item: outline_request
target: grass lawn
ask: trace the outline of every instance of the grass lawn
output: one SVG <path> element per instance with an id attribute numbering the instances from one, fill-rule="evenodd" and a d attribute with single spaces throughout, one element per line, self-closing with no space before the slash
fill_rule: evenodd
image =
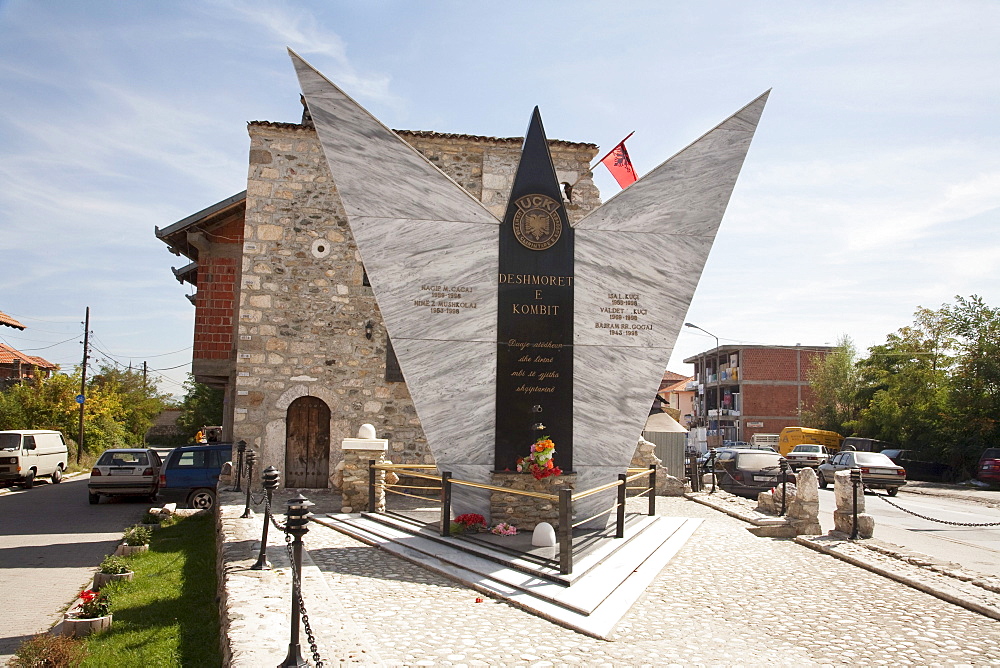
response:
<path id="1" fill-rule="evenodd" d="M 112 627 L 108 632 L 87 638 L 88 656 L 82 666 L 141 666 L 147 668 L 166 666 L 221 666 L 215 561 L 216 544 L 214 519 L 210 514 L 182 518 L 177 524 L 153 532 L 149 551 L 129 558 L 135 573 L 133 582 L 116 582 L 101 589 L 110 596 L 114 618 Z"/>

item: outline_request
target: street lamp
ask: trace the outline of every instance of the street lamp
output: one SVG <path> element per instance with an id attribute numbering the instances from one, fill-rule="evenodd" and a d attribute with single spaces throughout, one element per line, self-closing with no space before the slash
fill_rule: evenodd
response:
<path id="1" fill-rule="evenodd" d="M 716 399 L 717 421 L 718 430 L 720 438 L 719 444 L 721 447 L 722 441 L 721 400 L 721 375 L 719 372 L 719 359 L 718 355 L 720 346 L 718 337 L 712 333 L 690 322 L 684 322 L 685 326 L 697 329 L 713 337 L 716 341 L 715 360 L 715 367 L 717 372 L 716 387 Z M 703 369 L 706 375 L 706 381 L 708 380 L 707 373 L 707 369 Z M 708 418 L 708 410 L 706 405 L 706 421 Z"/>

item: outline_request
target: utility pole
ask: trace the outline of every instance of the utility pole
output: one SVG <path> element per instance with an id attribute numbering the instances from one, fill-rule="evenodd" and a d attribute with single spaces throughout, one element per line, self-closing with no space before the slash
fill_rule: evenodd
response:
<path id="1" fill-rule="evenodd" d="M 147 380 L 148 370 L 147 363 L 145 360 L 143 363 L 143 388 L 144 392 L 147 391 Z"/>
<path id="2" fill-rule="evenodd" d="M 84 328 L 83 353 L 80 394 L 77 399 L 79 406 L 79 428 L 78 449 L 76 461 L 80 465 L 82 452 L 84 448 L 84 407 L 86 383 L 87 367 L 89 347 L 89 321 L 90 311 L 89 306 L 86 309 Z"/>

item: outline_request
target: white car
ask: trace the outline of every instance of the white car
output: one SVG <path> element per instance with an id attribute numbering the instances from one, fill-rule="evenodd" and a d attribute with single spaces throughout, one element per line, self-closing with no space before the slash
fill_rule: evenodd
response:
<path id="1" fill-rule="evenodd" d="M 832 454 L 826 447 L 818 444 L 798 444 L 785 457 L 791 469 L 795 471 L 805 467 L 811 467 L 815 468 L 822 464 L 828 462 Z"/>

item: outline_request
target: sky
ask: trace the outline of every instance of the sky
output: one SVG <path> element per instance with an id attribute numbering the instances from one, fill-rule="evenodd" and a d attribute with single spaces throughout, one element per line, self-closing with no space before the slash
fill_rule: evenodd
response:
<path id="1" fill-rule="evenodd" d="M 161 229 L 246 188 L 249 120 L 297 122 L 302 114 L 296 78 L 285 47 L 292 48 L 391 128 L 507 137 L 523 136 L 533 106 L 539 105 L 548 138 L 598 144 L 604 152 L 634 130 L 627 147 L 639 175 L 648 172 L 768 89 L 772 91 L 686 319 L 728 344 L 833 345 L 847 335 L 861 352 L 912 321 L 917 307 L 934 308 L 975 293 L 995 308 L 1000 298 L 1000 2 L 637 1 L 628 3 L 508 0 L 502 3 L 306 0 L 291 2 L 216 0 L 157 2 L 0 0 L 0 309 L 27 325 L 25 332 L 0 327 L 0 341 L 70 369 L 81 362 L 84 313 L 90 307 L 93 354 L 105 363 L 148 368 L 162 391 L 179 395 L 190 367 L 194 309 L 169 269 L 186 264 L 153 235 Z M 667 368 L 690 374 L 684 360 L 716 345 L 712 335 L 683 327 Z M 619 188 L 601 166 L 594 177 L 605 201 Z"/>

